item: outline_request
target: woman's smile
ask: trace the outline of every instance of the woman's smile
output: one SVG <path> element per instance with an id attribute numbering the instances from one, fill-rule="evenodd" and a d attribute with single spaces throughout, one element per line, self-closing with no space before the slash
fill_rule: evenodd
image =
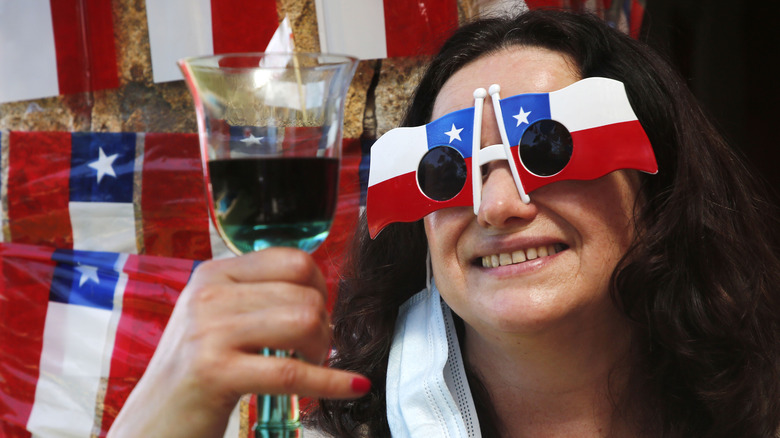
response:
<path id="1" fill-rule="evenodd" d="M 557 243 L 522 249 L 518 249 L 511 252 L 501 252 L 496 254 L 492 254 L 479 257 L 478 260 L 483 268 L 495 268 L 524 263 L 534 260 L 555 255 L 568 247 L 563 244 Z"/>

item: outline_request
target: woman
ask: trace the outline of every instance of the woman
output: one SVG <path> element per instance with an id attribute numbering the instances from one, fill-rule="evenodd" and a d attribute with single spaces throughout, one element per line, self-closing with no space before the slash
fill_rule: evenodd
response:
<path id="1" fill-rule="evenodd" d="M 681 81 L 665 63 L 643 45 L 616 32 L 593 17 L 552 11 L 533 11 L 514 18 L 479 21 L 460 28 L 431 63 L 411 103 L 403 125 L 416 127 L 474 104 L 474 89 L 500 83 L 502 96 L 557 91 L 592 76 L 622 81 L 631 104 L 652 145 L 659 172 L 653 175 L 622 169 L 593 180 L 555 182 L 530 192 L 530 204 L 522 201 L 507 160 L 495 160 L 483 167 L 481 202 L 475 215 L 471 207 L 444 208 L 428 214 L 421 222 L 391 224 L 372 241 L 363 222 L 334 310 L 331 368 L 254 356 L 258 347 L 294 348 L 311 362 L 323 361 L 328 350 L 329 320 L 324 310 L 322 277 L 308 257 L 293 250 L 275 249 L 232 260 L 202 264 L 182 296 L 148 370 L 116 421 L 112 434 L 128 430 L 150 436 L 219 436 L 240 393 L 291 392 L 323 398 L 307 417 L 311 426 L 330 436 L 387 436 L 413 430 L 419 419 L 405 411 L 404 400 L 413 400 L 418 388 L 403 382 L 403 368 L 417 366 L 398 358 L 400 332 L 413 332 L 415 305 L 441 297 L 443 325 L 447 328 L 450 308 L 457 339 L 447 339 L 446 364 L 447 383 L 461 370 L 467 376 L 445 401 L 456 409 L 439 412 L 439 421 L 460 431 L 481 430 L 481 436 L 772 437 L 780 425 L 780 337 L 778 284 L 780 279 L 775 218 L 754 180 L 706 120 Z M 492 107 L 485 105 L 481 141 L 482 147 L 503 142 Z M 426 289 L 426 255 L 429 250 L 435 288 Z M 504 255 L 520 251 L 529 262 L 513 264 Z"/>

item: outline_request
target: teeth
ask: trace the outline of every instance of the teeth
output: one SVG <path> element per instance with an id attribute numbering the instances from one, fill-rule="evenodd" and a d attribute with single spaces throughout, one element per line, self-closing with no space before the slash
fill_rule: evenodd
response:
<path id="1" fill-rule="evenodd" d="M 553 255 L 562 250 L 563 246 L 559 244 L 553 245 L 542 246 L 535 248 L 529 248 L 525 250 L 518 250 L 511 253 L 512 254 L 507 253 L 495 254 L 482 257 L 482 266 L 486 268 L 495 268 L 501 266 L 506 266 L 512 264 L 520 263 L 542 257 Z"/>

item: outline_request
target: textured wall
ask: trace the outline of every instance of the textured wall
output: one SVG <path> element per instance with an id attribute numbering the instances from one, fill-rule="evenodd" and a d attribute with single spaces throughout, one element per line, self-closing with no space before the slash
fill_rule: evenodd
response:
<path id="1" fill-rule="evenodd" d="M 120 88 L 33 100 L 0 104 L 0 130 L 46 131 L 139 132 L 197 132 L 190 96 L 183 81 L 155 84 L 152 79 L 152 69 L 144 0 L 112 0 Z M 380 61 L 361 61 L 352 83 L 347 102 L 344 137 L 358 138 L 363 130 L 363 118 L 367 89 L 375 72 L 379 70 L 380 76 L 376 91 L 376 104 L 377 130 L 380 134 L 397 125 L 401 117 L 404 106 L 413 89 L 416 80 L 425 59 L 393 58 Z M 319 51 L 319 41 L 314 0 L 276 0 L 280 17 L 288 14 L 293 28 L 297 51 Z M 459 14 L 461 21 L 474 16 L 497 0 L 459 0 Z"/>

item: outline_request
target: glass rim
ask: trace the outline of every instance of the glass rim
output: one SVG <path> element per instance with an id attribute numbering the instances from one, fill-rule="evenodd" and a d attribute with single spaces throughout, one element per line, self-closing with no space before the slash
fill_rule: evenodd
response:
<path id="1" fill-rule="evenodd" d="M 287 65 L 283 66 L 279 65 L 259 66 L 222 66 L 218 65 L 219 60 L 224 59 L 229 59 L 254 58 L 258 59 L 287 57 L 301 59 L 314 59 L 318 61 L 318 65 L 304 65 L 297 68 L 303 69 L 318 68 L 339 67 L 346 65 L 355 65 L 360 61 L 357 57 L 349 55 L 325 52 L 284 52 L 273 51 L 269 52 L 235 52 L 218 54 L 184 57 L 177 60 L 177 64 L 182 67 L 186 66 L 190 68 L 205 69 L 233 70 L 237 71 L 258 69 L 267 70 L 285 70 L 291 68 Z M 325 62 L 320 62 L 323 58 Z"/>

